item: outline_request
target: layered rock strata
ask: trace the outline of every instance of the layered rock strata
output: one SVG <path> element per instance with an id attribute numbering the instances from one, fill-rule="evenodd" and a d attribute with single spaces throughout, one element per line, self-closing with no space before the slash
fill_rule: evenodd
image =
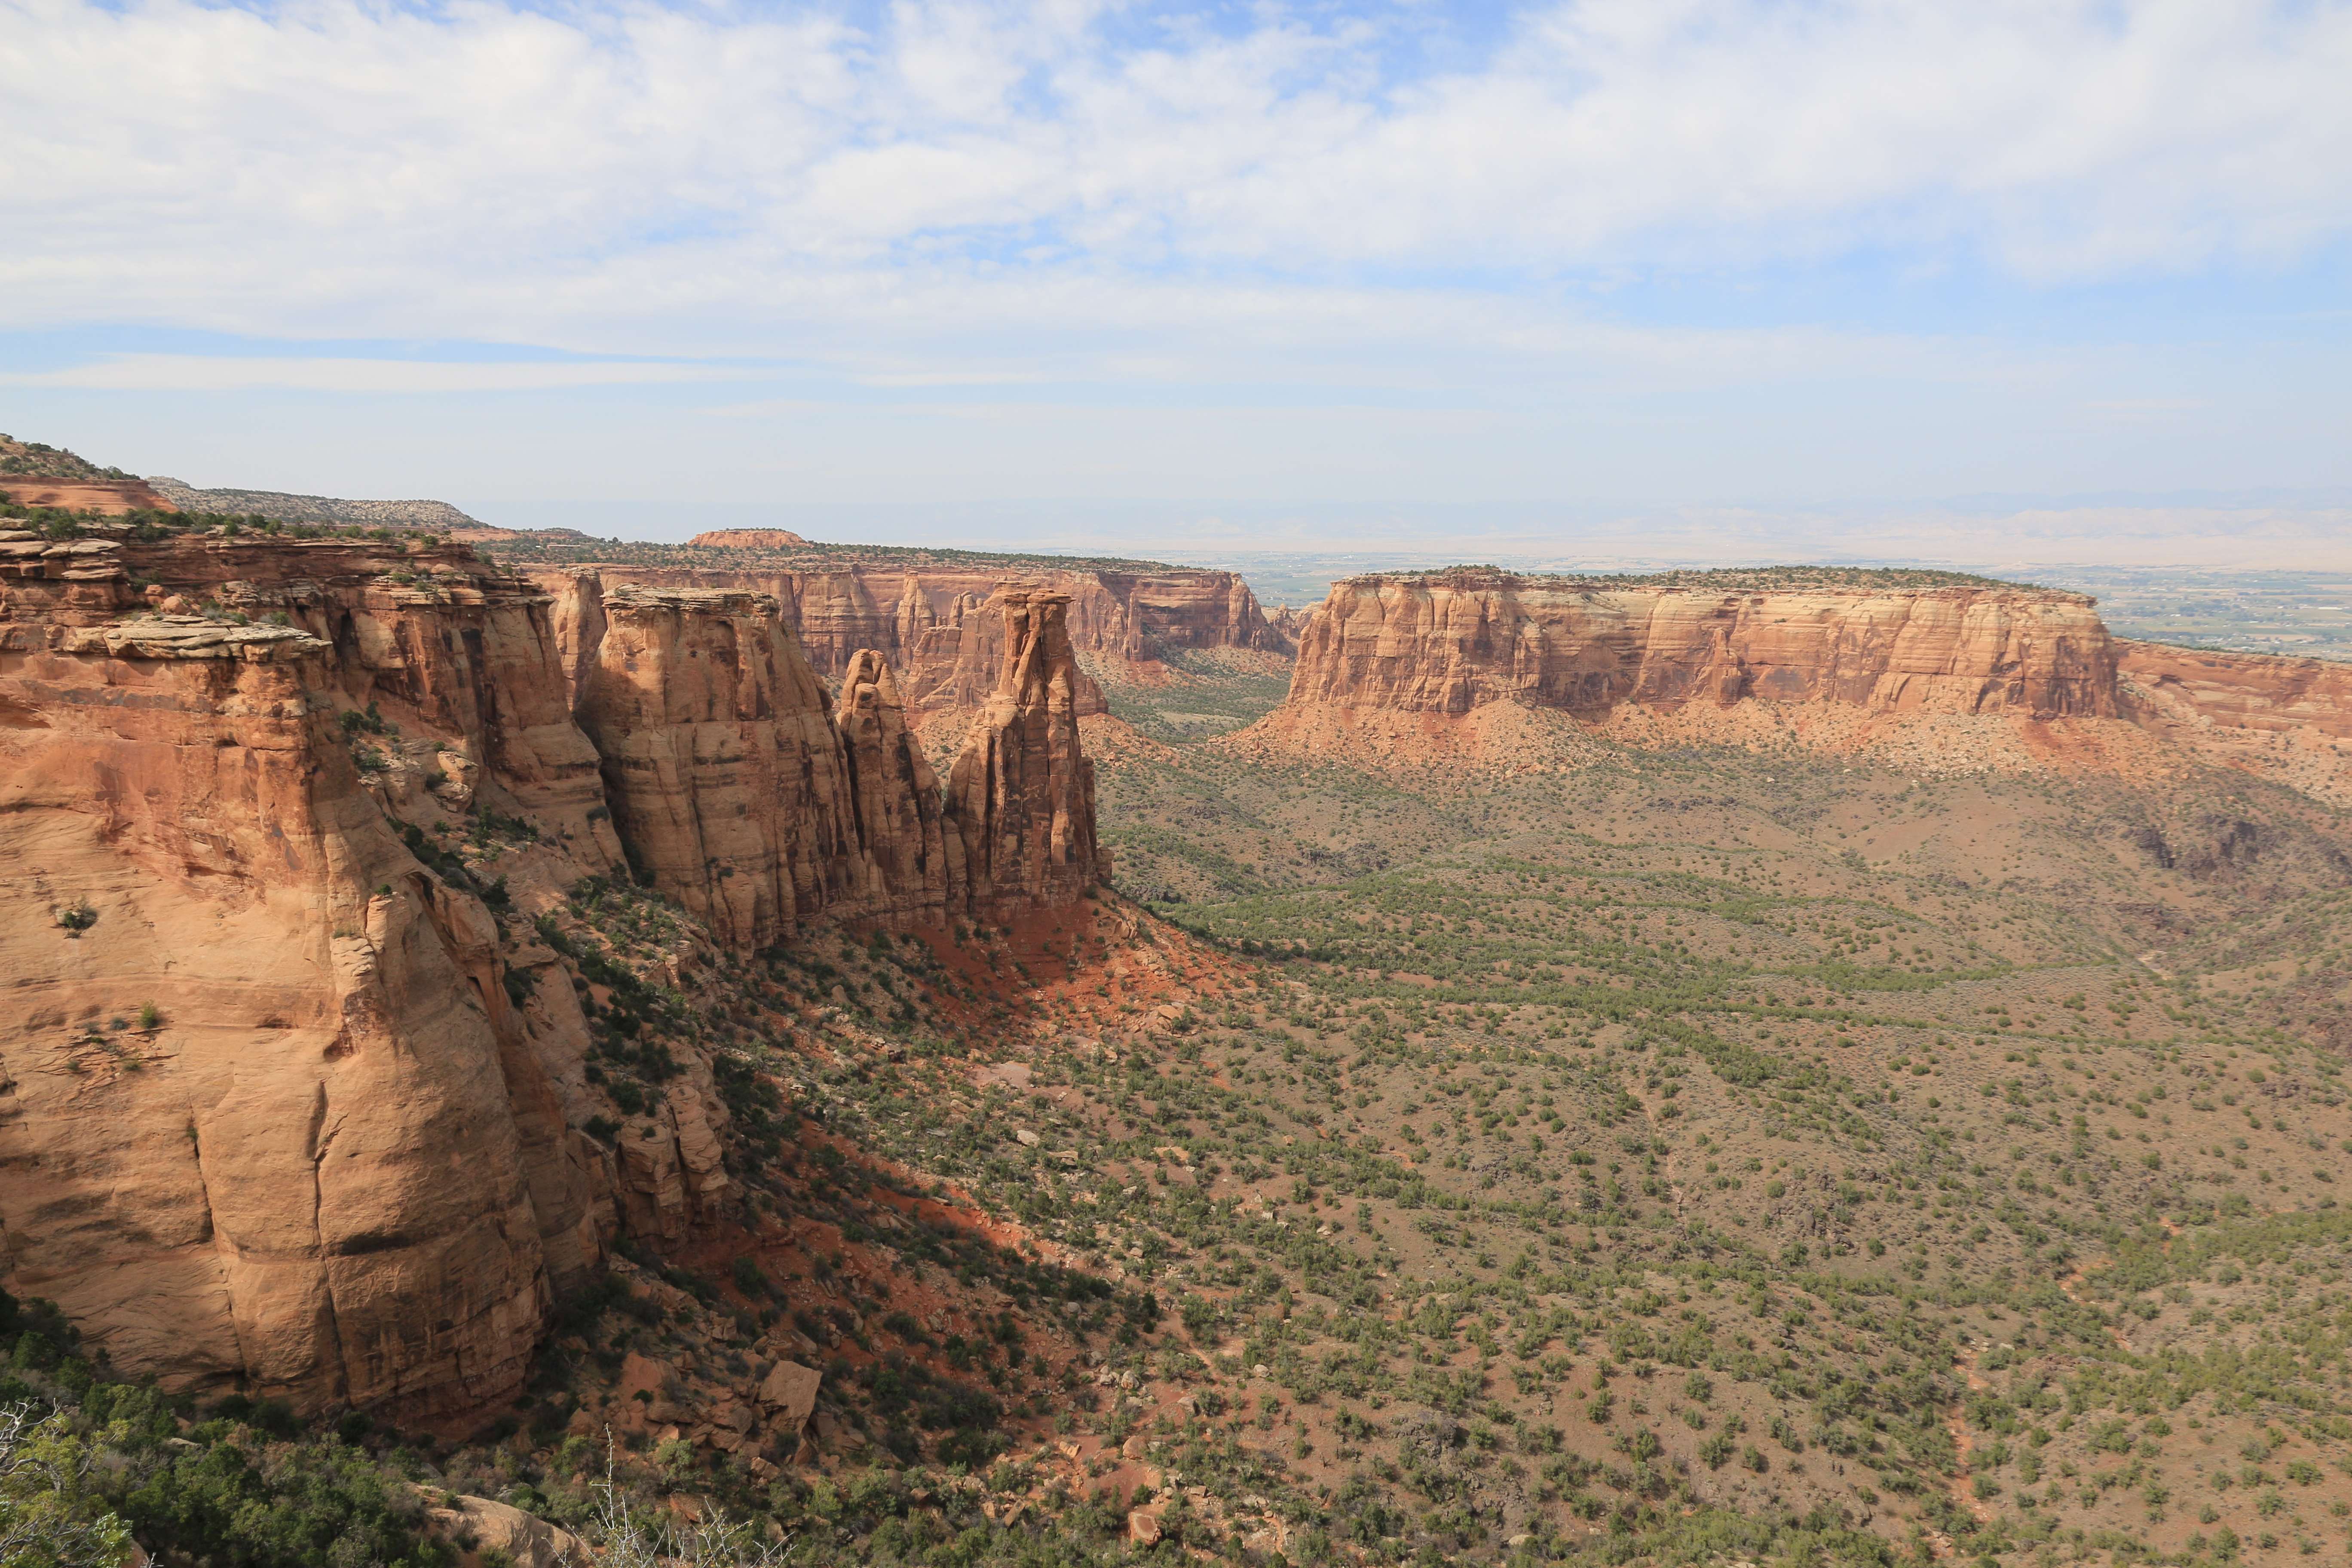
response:
<path id="1" fill-rule="evenodd" d="M 546 882 L 619 868 L 625 851 L 729 942 L 759 946 L 820 915 L 918 923 L 971 912 L 1006 916 L 1074 896 L 1101 870 L 1071 700 L 1076 673 L 1058 599 L 1011 595 L 989 611 L 1012 658 L 946 797 L 911 740 L 897 682 L 877 651 L 852 658 L 837 700 L 815 677 L 774 604 L 753 595 L 582 585 L 562 605 L 455 546 L 227 537 L 50 539 L 0 531 L 0 1286 L 58 1302 L 121 1371 L 170 1383 L 425 1415 L 478 1409 L 512 1396 L 557 1290 L 597 1267 L 616 1227 L 672 1241 L 717 1215 L 730 1189 L 715 1129 L 723 1120 L 706 1060 L 685 1061 L 613 1149 L 581 1130 L 599 1112 L 575 969 L 521 921 L 500 922 L 424 840 L 427 826 L 510 816 Z M 583 661 L 577 722 L 562 639 Z"/>
<path id="2" fill-rule="evenodd" d="M 1232 647 L 1288 653 L 1292 639 L 1266 621 L 1248 586 L 1235 574 L 1208 571 L 1124 572 L 1104 570 L 1022 573 L 946 566 L 776 569 L 745 566 L 695 568 L 603 565 L 588 568 L 541 568 L 532 577 L 561 602 L 576 596 L 583 576 L 600 585 L 736 589 L 772 597 L 819 674 L 838 679 L 861 650 L 878 650 L 894 668 L 909 707 L 923 712 L 974 710 L 993 691 L 1002 662 L 1001 621 L 979 613 L 999 588 L 1034 584 L 1063 595 L 1073 652 L 1118 673 L 1153 664 L 1180 650 Z M 1073 698 L 1082 716 L 1108 710 L 1096 681 L 1080 672 L 1073 676 Z M 575 662 L 582 637 L 566 640 Z"/>
<path id="3" fill-rule="evenodd" d="M 1874 712 L 2001 713 L 2041 719 L 2117 714 L 2115 647 L 2087 597 L 2002 586 L 1748 591 L 1587 583 L 1467 571 L 1427 575 L 1360 577 L 1338 584 L 1305 630 L 1288 705 L 1458 714 L 1500 700 L 1597 716 L 1621 704 L 1734 703 L 1745 700 L 1846 704 Z"/>
<path id="4" fill-rule="evenodd" d="M 945 798 L 909 725 L 896 679 L 877 650 L 853 658 L 833 705 L 772 598 L 730 589 L 657 588 L 625 583 L 601 595 L 602 639 L 584 650 L 580 720 L 604 759 L 607 795 L 637 871 L 703 919 L 721 940 L 748 950 L 769 945 L 814 918 L 879 919 L 904 924 L 1064 902 L 1099 879 L 1090 768 L 1078 751 L 1075 691 L 1078 677 L 1058 594 L 1002 591 L 971 618 L 994 622 L 1001 674 L 956 763 Z"/>
<path id="5" fill-rule="evenodd" d="M 622 586 L 603 597 L 604 628 L 581 690 L 579 720 L 602 755 L 612 808 L 635 870 L 705 921 L 721 941 L 741 948 L 761 948 L 818 913 L 852 910 L 866 882 L 846 753 L 832 725 L 829 700 L 767 597 L 740 591 Z"/>
<path id="6" fill-rule="evenodd" d="M 950 770 L 947 810 L 962 837 L 974 908 L 984 910 L 1067 904 L 1109 876 L 1109 859 L 1096 839 L 1094 767 L 1081 752 L 1072 677 L 1075 668 L 1061 595 L 1045 590 L 1008 590 L 999 593 L 1008 647 L 1002 676 Z"/>
<path id="7" fill-rule="evenodd" d="M 336 644 L 297 626 L 123 614 L 139 600 L 128 577 L 199 577 L 186 550 L 121 546 L 63 558 L 13 556 L 0 598 L 0 978 L 9 1004 L 0 1020 L 0 1217 L 9 1291 L 55 1299 L 119 1367 L 188 1384 L 232 1381 L 306 1405 L 387 1405 L 419 1413 L 480 1405 L 517 1386 L 554 1286 L 595 1261 L 592 1172 L 532 1040 L 501 985 L 494 926 L 479 902 L 425 872 L 354 769 L 335 721 Z"/>
<path id="8" fill-rule="evenodd" d="M 2217 729 L 2267 732 L 2305 731 L 2336 738 L 2352 738 L 2352 665 L 2325 660 L 2201 649 L 2118 639 L 2119 672 L 2133 686 L 2135 697 L 2156 715 L 2185 720 Z"/>

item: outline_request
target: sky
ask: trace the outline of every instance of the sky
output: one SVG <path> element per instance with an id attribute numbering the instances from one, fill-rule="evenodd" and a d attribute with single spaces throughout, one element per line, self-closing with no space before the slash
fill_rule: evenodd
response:
<path id="1" fill-rule="evenodd" d="M 651 536 L 773 521 L 823 536 L 1098 548 L 1515 548 L 1713 558 L 2007 558 L 2352 565 L 2352 0 L 1576 0 L 1557 4 L 888 4 L 0 0 L 0 429 L 193 484 L 449 500 L 485 520 Z"/>

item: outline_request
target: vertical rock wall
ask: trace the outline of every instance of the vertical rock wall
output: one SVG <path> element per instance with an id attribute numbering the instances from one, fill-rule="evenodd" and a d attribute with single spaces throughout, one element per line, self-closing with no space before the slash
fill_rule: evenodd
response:
<path id="1" fill-rule="evenodd" d="M 1101 873 L 1072 701 L 1077 677 L 1059 596 L 1017 593 L 956 607 L 955 631 L 984 628 L 1004 664 L 945 797 L 908 731 L 902 692 L 878 651 L 853 654 L 836 700 L 816 678 L 772 598 L 738 591 L 656 590 L 580 576 L 553 598 L 455 548 L 348 540 L 42 538 L 0 531 L 0 1279 L 16 1295 L 55 1299 L 121 1369 L 190 1388 L 241 1387 L 315 1408 L 348 1404 L 419 1415 L 486 1408 L 519 1388 L 554 1291 L 596 1268 L 613 1226 L 675 1241 L 729 1191 L 703 1073 L 673 1080 L 644 1119 L 671 1131 L 609 1151 L 585 1134 L 587 1028 L 560 956 L 413 855 L 401 832 L 480 808 L 515 815 L 564 880 L 631 859 L 730 945 L 762 947 L 819 916 L 920 923 L 1068 900 Z"/>
<path id="2" fill-rule="evenodd" d="M 947 812 L 963 841 L 973 909 L 1000 918 L 1029 908 L 1069 904 L 1109 875 L 1108 857 L 1097 842 L 1093 768 L 1080 749 L 1074 693 L 1075 660 L 1066 623 L 1066 596 L 1050 590 L 1001 589 L 992 602 L 1002 613 L 1007 651 L 997 687 L 976 720 L 950 771 Z"/>

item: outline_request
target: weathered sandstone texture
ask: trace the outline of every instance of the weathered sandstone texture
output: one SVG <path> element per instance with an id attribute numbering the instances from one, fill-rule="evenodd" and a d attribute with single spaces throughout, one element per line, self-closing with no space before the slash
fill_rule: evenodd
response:
<path id="1" fill-rule="evenodd" d="M 1612 584 L 1465 571 L 1430 575 L 1360 577 L 1338 584 L 1306 629 L 1287 707 L 1359 708 L 1456 714 L 1498 700 L 1597 716 L 1621 704 L 1734 703 L 1747 699 L 1849 704 L 1874 712 L 2004 713 L 2040 719 L 2116 714 L 2116 652 L 2088 598 L 2006 587 L 1751 591 Z"/>
<path id="2" fill-rule="evenodd" d="M 1075 665 L 1060 594 L 1014 588 L 999 593 L 1008 649 L 997 688 L 976 721 L 950 771 L 947 813 L 962 837 L 975 909 L 993 910 L 1072 902 L 1110 874 L 1108 856 L 1097 843 L 1093 767 L 1080 751 L 1074 688 Z"/>
<path id="3" fill-rule="evenodd" d="M 530 1035 L 499 983 L 496 928 L 480 903 L 425 871 L 359 776 L 335 723 L 336 645 L 295 626 L 123 616 L 133 603 L 126 565 L 167 589 L 257 562 L 192 559 L 204 546 L 6 559 L 0 597 L 0 1263 L 12 1293 L 54 1298 L 120 1366 L 188 1385 L 235 1381 L 312 1405 L 351 1403 L 425 1411 L 480 1405 L 517 1385 L 554 1285 L 593 1266 L 593 1173 Z"/>
<path id="4" fill-rule="evenodd" d="M 654 589 L 623 584 L 604 596 L 604 630 L 581 690 L 580 721 L 603 756 L 608 796 L 630 858 L 639 873 L 703 920 L 721 941 L 745 949 L 768 945 L 808 918 L 854 903 L 865 882 L 846 755 L 832 723 L 827 696 L 766 596 L 727 589 Z"/>
<path id="5" fill-rule="evenodd" d="M 1161 660 L 1174 650 L 1234 647 L 1288 653 L 1292 640 L 1266 621 L 1246 584 L 1232 573 L 1178 570 L 1152 573 L 1100 570 L 1023 572 L 956 566 L 778 568 L 734 566 L 697 569 L 617 565 L 534 568 L 532 578 L 561 601 L 583 571 L 604 586 L 698 587 L 742 590 L 772 597 L 819 674 L 837 679 L 860 650 L 878 650 L 898 672 L 908 707 L 921 713 L 976 709 L 993 692 L 1003 659 L 1002 621 L 978 613 L 1001 587 L 1035 586 L 1064 595 L 1072 651 L 1116 674 Z M 1073 676 L 1073 698 L 1082 716 L 1108 711 L 1100 688 L 1082 671 Z M 565 638 L 566 669 L 574 669 L 581 637 Z"/>
<path id="6" fill-rule="evenodd" d="M 757 950 L 815 918 L 867 918 L 907 923 L 1065 902 L 1100 879 L 1102 860 L 1095 843 L 1091 769 L 1079 752 L 1074 694 L 1078 676 L 1057 594 L 1005 590 L 971 613 L 972 628 L 992 622 L 1000 675 L 958 758 L 945 799 L 909 726 L 896 679 L 877 650 L 855 655 L 833 705 L 772 597 L 736 590 L 619 585 L 601 596 L 602 637 L 586 658 L 579 719 L 604 758 L 607 794 L 633 864 L 733 946 Z"/>
<path id="7" fill-rule="evenodd" d="M 862 650 L 843 676 L 834 716 L 847 763 L 854 823 L 870 873 L 864 902 L 875 912 L 900 921 L 937 920 L 959 906 L 969 885 L 962 837 L 947 817 L 939 782 L 907 721 L 907 712 L 889 666 L 877 651 Z"/>
<path id="8" fill-rule="evenodd" d="M 1013 595 L 988 611 L 1012 657 L 947 798 L 911 740 L 897 683 L 878 652 L 853 657 L 837 700 L 817 679 L 773 603 L 752 594 L 572 584 L 562 604 L 457 546 L 242 536 L 49 539 L 0 530 L 0 1288 L 57 1301 L 126 1374 L 415 1415 L 478 1410 L 512 1397 L 556 1292 L 599 1268 L 616 1232 L 678 1241 L 731 1201 L 709 1061 L 695 1055 L 627 1112 L 632 1134 L 609 1147 L 583 1129 L 614 1104 L 591 1080 L 583 976 L 561 940 L 489 905 L 424 831 L 499 824 L 518 873 L 556 890 L 634 858 L 729 943 L 764 944 L 818 914 L 919 923 L 973 911 L 1003 916 L 1072 896 L 1098 874 L 1088 777 L 1070 710 L 1076 668 L 1057 600 Z M 562 653 L 568 637 L 583 662 L 578 721 Z"/>
<path id="9" fill-rule="evenodd" d="M 2352 737 L 2352 665 L 2322 660 L 2192 648 L 2118 639 L 2119 672 L 2157 715 L 2190 721 L 2218 729 L 2259 731 L 2306 731 L 2338 738 Z"/>
<path id="10" fill-rule="evenodd" d="M 0 497 L 23 505 L 115 515 L 142 510 L 176 510 L 173 501 L 144 481 L 137 479 L 96 479 L 0 474 Z"/>

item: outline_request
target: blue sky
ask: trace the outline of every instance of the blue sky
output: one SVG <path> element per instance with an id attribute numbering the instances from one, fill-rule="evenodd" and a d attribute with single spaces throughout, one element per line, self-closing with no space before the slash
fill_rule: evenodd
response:
<path id="1" fill-rule="evenodd" d="M 1528 5 L 547 4 L 1 0 L 0 428 L 195 483 L 449 499 L 484 517 L 670 533 L 772 511 L 837 536 L 909 527 L 987 542 L 1517 542 L 1542 550 L 1670 536 L 1689 552 L 1914 554 L 2032 547 L 2053 558 L 2305 560 L 2346 546 L 2352 485 L 2352 3 L 1577 0 Z M 1999 522 L 1957 497 L 2015 497 Z"/>

